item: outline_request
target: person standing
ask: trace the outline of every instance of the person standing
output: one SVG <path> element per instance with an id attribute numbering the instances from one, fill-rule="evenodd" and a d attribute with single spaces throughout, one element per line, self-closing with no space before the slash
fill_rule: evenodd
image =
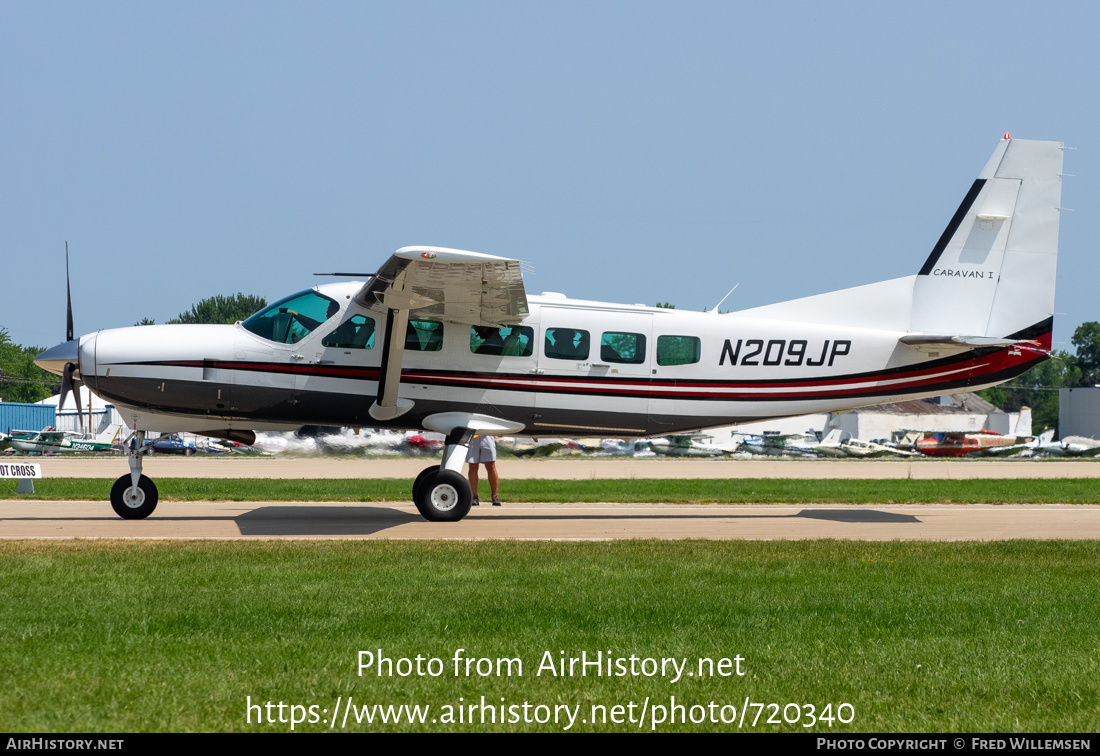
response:
<path id="1" fill-rule="evenodd" d="M 470 443 L 466 460 L 469 465 L 468 477 L 472 492 L 472 506 L 479 506 L 478 490 L 479 470 L 480 465 L 484 463 L 491 493 L 493 506 L 500 506 L 501 502 L 498 495 L 498 474 L 496 468 L 496 447 L 494 437 L 490 435 L 479 434 L 474 436 Z"/>

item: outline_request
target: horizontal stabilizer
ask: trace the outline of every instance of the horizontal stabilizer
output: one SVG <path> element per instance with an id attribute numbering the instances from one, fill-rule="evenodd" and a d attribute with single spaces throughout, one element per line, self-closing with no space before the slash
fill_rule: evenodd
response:
<path id="1" fill-rule="evenodd" d="M 1015 346 L 1040 351 L 1038 341 L 978 336 L 942 335 L 936 334 L 910 334 L 900 338 L 898 342 L 925 352 L 930 349 L 966 351 L 972 349 L 990 347 L 999 348 Z"/>

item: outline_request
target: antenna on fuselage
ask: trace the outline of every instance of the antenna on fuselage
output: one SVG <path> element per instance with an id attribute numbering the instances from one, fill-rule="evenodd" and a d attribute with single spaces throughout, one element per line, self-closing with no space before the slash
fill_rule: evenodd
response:
<path id="1" fill-rule="evenodd" d="M 719 314 L 719 308 L 733 292 L 739 285 L 739 281 L 719 302 L 712 310 L 715 314 Z"/>
<path id="2" fill-rule="evenodd" d="M 377 274 L 369 273 L 353 273 L 335 272 L 333 273 L 314 273 L 313 276 L 323 276 L 346 277 L 354 277 L 358 278 L 361 277 L 372 278 Z"/>

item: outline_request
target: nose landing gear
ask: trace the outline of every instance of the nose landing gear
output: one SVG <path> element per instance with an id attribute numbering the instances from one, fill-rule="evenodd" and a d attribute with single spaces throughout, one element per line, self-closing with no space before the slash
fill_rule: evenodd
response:
<path id="1" fill-rule="evenodd" d="M 152 450 L 152 443 L 145 443 L 145 431 L 137 431 L 129 438 L 129 461 L 131 472 L 118 478 L 112 487 L 110 496 L 112 507 L 119 516 L 125 519 L 143 519 L 149 516 L 157 506 L 159 496 L 156 485 L 148 478 L 141 474 L 142 456 Z"/>

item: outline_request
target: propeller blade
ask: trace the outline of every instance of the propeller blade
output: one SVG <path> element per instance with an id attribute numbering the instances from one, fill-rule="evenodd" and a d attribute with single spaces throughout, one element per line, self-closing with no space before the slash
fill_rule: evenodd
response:
<path id="1" fill-rule="evenodd" d="M 69 394 L 73 392 L 73 382 L 72 375 L 76 366 L 72 363 L 66 363 L 63 370 L 58 409 L 59 412 L 64 409 L 66 400 Z"/>
<path id="2" fill-rule="evenodd" d="M 78 381 L 73 381 L 73 392 L 78 414 L 78 426 L 81 432 L 84 433 L 84 419 L 80 396 L 79 386 L 80 382 Z"/>
<path id="3" fill-rule="evenodd" d="M 69 278 L 69 264 L 68 245 L 66 240 L 66 278 L 67 300 L 67 316 L 66 341 L 72 341 L 74 337 L 74 328 L 71 301 L 71 292 Z"/>

